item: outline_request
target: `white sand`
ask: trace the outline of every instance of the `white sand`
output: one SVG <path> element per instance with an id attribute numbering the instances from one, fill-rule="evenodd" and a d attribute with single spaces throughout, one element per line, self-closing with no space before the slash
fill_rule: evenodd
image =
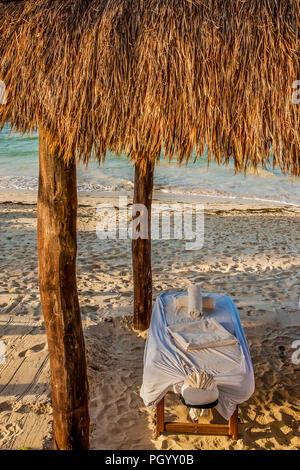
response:
<path id="1" fill-rule="evenodd" d="M 189 282 L 202 282 L 203 291 L 229 294 L 237 304 L 251 351 L 256 380 L 256 391 L 252 398 L 240 407 L 239 441 L 233 442 L 229 437 L 182 435 L 163 435 L 156 441 L 152 439 L 153 417 L 144 406 L 139 396 L 143 363 L 144 338 L 133 331 L 131 327 L 133 292 L 131 269 L 131 241 L 100 241 L 96 236 L 95 228 L 97 221 L 95 208 L 96 200 L 83 197 L 79 210 L 78 245 L 78 287 L 87 348 L 90 386 L 91 416 L 91 447 L 97 449 L 300 449 L 300 365 L 292 363 L 292 341 L 300 339 L 300 327 L 282 325 L 278 320 L 283 315 L 297 315 L 300 290 L 300 213 L 290 207 L 267 209 L 262 206 L 236 210 L 227 205 L 207 206 L 205 221 L 205 244 L 201 251 L 185 251 L 185 241 L 153 241 L 153 268 L 154 298 L 164 290 L 184 290 Z M 0 235 L 1 250 L 0 305 L 0 339 L 6 344 L 6 363 L 0 366 L 0 449 L 18 449 L 24 446 L 36 449 L 52 447 L 52 426 L 47 345 L 39 298 L 37 277 L 36 216 L 35 195 L 0 193 L 1 230 Z M 169 419 L 186 419 L 187 410 L 174 399 L 167 401 Z M 16 204 L 17 199 L 28 204 Z"/>

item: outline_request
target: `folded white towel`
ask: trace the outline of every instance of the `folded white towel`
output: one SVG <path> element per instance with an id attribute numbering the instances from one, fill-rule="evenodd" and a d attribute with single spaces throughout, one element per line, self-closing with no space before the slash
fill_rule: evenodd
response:
<path id="1" fill-rule="evenodd" d="M 212 389 L 214 386 L 214 380 L 213 376 L 205 372 L 198 372 L 196 371 L 186 376 L 182 387 L 187 387 L 203 389 L 203 390 Z"/>
<path id="2" fill-rule="evenodd" d="M 189 407 L 189 412 L 188 414 L 192 422 L 196 422 L 198 421 L 200 417 L 207 416 L 209 415 L 209 409 L 203 409 Z"/>
<path id="3" fill-rule="evenodd" d="M 215 310 L 216 302 L 214 297 L 206 296 L 202 296 L 202 308 L 203 312 L 211 310 Z M 178 297 L 174 297 L 175 308 L 179 310 L 179 309 L 183 309 L 188 310 L 188 296 L 182 296 Z"/>
<path id="4" fill-rule="evenodd" d="M 207 348 L 218 348 L 220 347 L 234 345 L 238 343 L 236 337 L 231 334 L 213 318 L 203 318 L 194 322 L 174 324 L 166 328 L 169 334 L 170 334 L 175 344 L 177 344 L 182 350 L 189 351 L 199 350 Z"/>

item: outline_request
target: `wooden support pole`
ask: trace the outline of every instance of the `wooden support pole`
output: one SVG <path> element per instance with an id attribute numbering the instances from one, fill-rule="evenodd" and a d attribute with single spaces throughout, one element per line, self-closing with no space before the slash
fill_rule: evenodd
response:
<path id="1" fill-rule="evenodd" d="M 39 264 L 39 281 L 41 300 L 47 335 L 50 360 L 53 416 L 55 449 L 64 450 L 87 450 L 89 446 L 89 432 L 88 387 L 84 340 L 77 292 L 76 273 L 76 253 L 77 249 L 76 236 L 77 201 L 76 172 L 76 162 L 65 164 L 62 159 L 58 157 L 57 151 L 50 151 L 47 145 L 44 131 L 39 129 L 39 179 L 38 202 L 38 242 Z"/>
<path id="2" fill-rule="evenodd" d="M 164 396 L 157 405 L 156 408 L 156 429 L 155 438 L 158 438 L 163 431 L 164 433 L 165 428 L 164 419 Z"/>
<path id="3" fill-rule="evenodd" d="M 238 404 L 233 414 L 229 419 L 229 433 L 232 437 L 233 440 L 237 440 L 238 438 Z"/>
<path id="4" fill-rule="evenodd" d="M 134 327 L 139 330 L 144 330 L 149 327 L 152 310 L 152 281 L 151 258 L 151 211 L 153 184 L 153 175 L 154 171 L 153 166 L 150 162 L 147 165 L 146 172 L 143 173 L 138 165 L 135 166 L 134 198 L 133 204 L 142 204 L 148 209 L 148 237 L 145 239 L 140 238 L 132 240 L 132 253 L 133 267 L 134 289 Z"/>

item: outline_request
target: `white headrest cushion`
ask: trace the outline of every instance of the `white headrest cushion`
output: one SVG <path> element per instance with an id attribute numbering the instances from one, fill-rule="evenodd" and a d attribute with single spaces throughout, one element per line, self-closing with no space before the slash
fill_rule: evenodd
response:
<path id="1" fill-rule="evenodd" d="M 219 394 L 217 386 L 215 385 L 210 389 L 205 390 L 188 386 L 184 384 L 181 389 L 181 394 L 184 400 L 187 405 L 194 405 L 196 406 L 209 404 L 215 402 L 218 398 Z"/>

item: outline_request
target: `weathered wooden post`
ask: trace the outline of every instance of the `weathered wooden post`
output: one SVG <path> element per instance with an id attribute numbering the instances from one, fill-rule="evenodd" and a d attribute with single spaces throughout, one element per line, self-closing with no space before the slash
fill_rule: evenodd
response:
<path id="1" fill-rule="evenodd" d="M 76 162 L 64 163 L 63 159 L 59 158 L 57 151 L 50 151 L 46 141 L 45 132 L 39 128 L 39 179 L 38 202 L 38 242 L 39 264 L 39 281 L 41 300 L 47 335 L 50 361 L 55 449 L 68 450 L 82 449 L 86 451 L 89 447 L 89 432 L 88 387 L 84 340 L 77 292 L 76 275 L 76 253 L 77 249 L 76 238 L 77 198 L 76 175 Z"/>
<path id="2" fill-rule="evenodd" d="M 145 239 L 139 238 L 132 241 L 132 254 L 133 266 L 134 288 L 134 327 L 139 330 L 144 330 L 149 327 L 152 310 L 152 280 L 151 257 L 151 212 L 154 168 L 152 163 L 148 161 L 145 172 L 137 165 L 135 165 L 135 170 L 134 193 L 133 204 L 144 204 L 148 211 L 148 237 Z"/>

